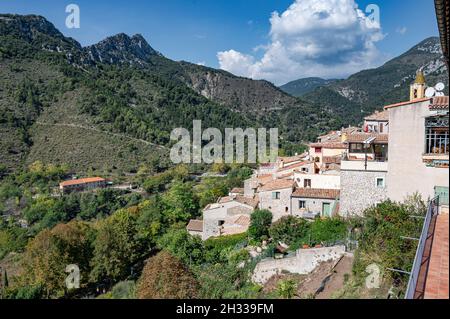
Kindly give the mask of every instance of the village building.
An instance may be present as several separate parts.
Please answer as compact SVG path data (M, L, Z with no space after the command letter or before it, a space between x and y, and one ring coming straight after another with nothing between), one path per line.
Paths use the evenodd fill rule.
M92 178L87 178L70 180L62 182L59 185L60 191L64 193L67 193L79 191L86 191L95 189L100 188L105 188L107 185L107 181L104 179L100 177L90 177Z
M293 192L295 184L294 180L286 179L278 179L266 183L258 189L259 207L261 209L265 209L271 211L273 215L273 221L276 221L283 217L291 214L290 205L291 196Z
M243 216L250 217L251 213L258 207L258 199L237 195L239 196L228 196L219 199L217 203L211 204L205 207L203 211L203 224L202 239L205 240L211 237L217 237L233 233L242 233L247 231L249 223L246 222L248 218L239 218Z
M381 112L377 111L373 114L365 118L364 127L364 132L371 133L389 134L389 114L388 110L385 110Z
M340 171L341 190L340 199L340 214L345 217L356 215L361 216L364 210L372 206L384 201L388 198L386 181L388 169L388 134L364 133L357 133L349 136L346 142L348 146L348 150L341 162Z
M297 188L291 196L291 209L292 215L303 218L314 218L318 216L325 217L331 217L337 215L339 208L339 201L340 191L337 189L325 189L303 188Z
M301 172L294 172L294 178L297 187L302 188L328 189L335 189L339 190L341 188L340 173L337 168L333 173L328 173L325 171L319 174L313 174Z
M389 170L387 177L388 196L393 200L400 201L417 192L426 200L441 194L442 199L446 198L448 204L449 167L449 96L440 96L432 98L424 98L420 89L422 82L421 75L419 82L411 87L411 96L415 98L407 102L386 106L385 109L389 111L390 130L389 137Z
M197 236L202 237L203 233L203 221L201 220L190 220L186 228L187 232L193 236Z
M309 144L309 151L310 159L315 162L322 164L326 161L327 162L343 155L347 149L346 141L348 136L361 131L361 129L354 127L350 127L348 128L344 128L340 131L333 131L326 135L319 137L316 143Z

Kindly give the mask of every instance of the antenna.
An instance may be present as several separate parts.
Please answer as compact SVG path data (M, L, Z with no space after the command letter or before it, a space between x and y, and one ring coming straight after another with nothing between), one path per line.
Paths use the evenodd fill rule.
M425 96L428 98L434 97L436 93L436 90L432 87L428 87L425 92Z
M446 88L445 87L444 83L440 82L435 86L436 91L442 91Z
M436 97L445 95L443 91L445 88L445 87L444 83L440 82L436 84L434 88L432 87L428 87L425 92L425 96L428 98Z

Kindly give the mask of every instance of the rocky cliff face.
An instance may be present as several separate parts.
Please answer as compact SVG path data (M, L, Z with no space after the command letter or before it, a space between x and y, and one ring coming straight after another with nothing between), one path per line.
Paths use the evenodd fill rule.
M244 112L248 112L261 115L273 111L284 109L285 107L302 104L302 102L291 96L283 92L268 81L257 81L245 78L235 76L227 72L194 65L183 62L181 64L187 75L186 82L193 90L207 98L218 102L224 105L228 105L237 111Z
M152 48L140 34L137 34L131 37L123 33L121 33L106 39L94 45L84 48L85 52L90 59L95 62L113 64L121 64L138 65L143 66L147 64L152 56L161 56L161 54Z

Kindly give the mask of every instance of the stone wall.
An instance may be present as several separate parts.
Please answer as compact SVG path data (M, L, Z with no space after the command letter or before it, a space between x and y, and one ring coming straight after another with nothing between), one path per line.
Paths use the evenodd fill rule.
M308 198L292 197L291 202L291 207L293 216L302 217L304 212L308 212L316 214L322 214L322 207L324 203L328 203L330 204L331 212L332 213L335 206L335 200L327 199ZM305 201L306 203L306 209L301 210L299 207L299 201Z
M384 201L387 199L387 172L361 171L349 171L341 170L341 180L340 203L340 215L345 217L353 215L357 215L361 216L365 209ZM376 182L377 178L385 178L385 185L382 189L378 187Z
M262 192L258 193L259 199L259 209L266 209L272 212L273 216L273 222L277 221L284 216L290 215L290 200L292 192L292 189L281 189L283 190L278 190ZM272 192L280 192L280 199L272 199Z
M310 249L300 249L296 252L296 256L282 259L270 259L264 260L257 264L252 276L252 281L259 284L265 284L272 276L280 274L285 271L295 274L310 274L320 263L328 261L338 261L345 253L345 246L335 246L331 247Z

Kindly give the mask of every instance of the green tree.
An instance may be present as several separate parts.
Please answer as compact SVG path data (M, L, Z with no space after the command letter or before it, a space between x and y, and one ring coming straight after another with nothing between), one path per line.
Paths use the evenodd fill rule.
M289 245L296 243L302 242L306 243L309 242L309 237L310 223L304 219L293 217L295 216L287 216L283 217L272 225L269 230L270 235L275 242L280 242Z
M260 240L264 237L268 237L269 233L269 228L272 222L273 215L270 211L266 210L255 210L252 214L249 228L248 232L251 238L255 240Z
M204 249L202 240L197 236L192 236L184 229L171 229L160 239L158 243L161 248L166 250L176 257L183 261L184 264L189 265L194 264L198 264L202 262L204 258L203 253Z
M193 191L192 183L175 182L167 193L163 195L163 201L165 208L165 215L168 220L171 224L178 222L185 222L194 217L198 214L199 207L198 206L198 201Z
M121 209L99 223L98 230L94 245L94 256L92 260L93 269L91 273L91 279L95 281L102 280L115 281L120 280L130 275L132 271L132 267L144 254L148 254L150 249L138 235L137 222L137 213L131 209Z
M60 224L50 230L44 230L37 235L28 245L23 258L24 276L25 286L36 287L42 287L45 297L62 297L66 293L65 280L67 273L65 273L66 265L75 264L79 267L81 276L81 286L86 285L90 268L89 262L92 256L92 231L88 224L81 222L73 221L67 224Z

